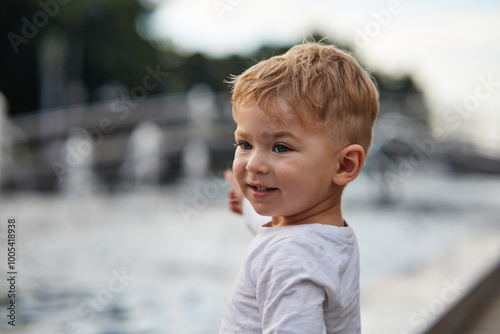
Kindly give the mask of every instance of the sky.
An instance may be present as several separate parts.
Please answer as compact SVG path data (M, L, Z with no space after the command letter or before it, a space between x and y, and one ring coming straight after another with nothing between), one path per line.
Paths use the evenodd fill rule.
M200 52L216 57L232 54L250 55L263 45L285 45L298 42L308 37L311 32L317 31L336 40L352 45L365 64L371 69L395 75L407 73L412 75L423 92L433 115L433 126L468 137L488 155L500 155L500 2L491 0L465 1L438 0L342 1L308 0L148 0L157 2L157 8L149 21L149 32L154 38L167 40L185 53ZM449 115L454 107L461 120L460 125L456 129L457 122L451 124Z

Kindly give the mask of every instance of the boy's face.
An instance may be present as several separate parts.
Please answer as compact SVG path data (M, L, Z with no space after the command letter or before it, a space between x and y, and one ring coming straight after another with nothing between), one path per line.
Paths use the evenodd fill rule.
M333 176L337 167L337 153L340 148L335 146L329 134L316 123L303 124L293 112L285 110L285 124L280 124L270 118L253 102L239 108L235 136L237 146L233 168L234 174L242 192L259 214L269 216L300 217L311 217L328 209L338 197L338 189L333 182Z

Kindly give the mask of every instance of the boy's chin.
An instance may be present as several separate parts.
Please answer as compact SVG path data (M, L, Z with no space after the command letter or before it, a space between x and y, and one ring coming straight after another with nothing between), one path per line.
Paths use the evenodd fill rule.
M256 213L262 216L270 216L268 217L276 216L277 214L276 210L273 210L273 209L266 206L260 205L258 203L254 203L250 202Z

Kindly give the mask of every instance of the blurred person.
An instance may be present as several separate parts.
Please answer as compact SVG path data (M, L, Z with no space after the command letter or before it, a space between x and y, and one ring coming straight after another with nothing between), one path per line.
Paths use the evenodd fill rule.
M232 173L226 172L225 177L235 185L228 193L229 210L249 217L250 227L258 233L251 243L228 300L219 333L360 333L359 288L359 255L357 243L353 230L344 220L341 210L341 198L344 187L359 175L371 142L374 123L378 112L378 94L370 77L350 55L334 47L311 42L295 46L283 55L263 60L231 80L233 95L233 116L237 124L235 133L236 149ZM255 218L253 211L268 218ZM251 204L251 209L245 206L246 200Z

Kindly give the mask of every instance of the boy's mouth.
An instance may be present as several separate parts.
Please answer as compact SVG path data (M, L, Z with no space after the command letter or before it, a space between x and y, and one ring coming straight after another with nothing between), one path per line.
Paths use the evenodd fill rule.
M263 187L251 186L252 188L257 190L258 191L262 192L265 191L269 191L273 189L277 189L275 188L269 188Z
M276 190L278 188L266 187L259 185L255 185L249 184L249 187L254 190L261 192Z
M250 189L254 198L264 198L270 195L275 191L279 188L265 187L261 185L253 185L249 184Z

